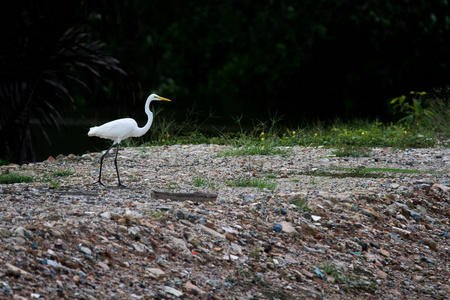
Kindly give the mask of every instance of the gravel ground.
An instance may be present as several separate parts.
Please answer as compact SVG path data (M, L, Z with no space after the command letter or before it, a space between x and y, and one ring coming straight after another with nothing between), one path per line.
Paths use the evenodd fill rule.
M449 200L450 196L450 148L405 149L375 148L365 157L334 157L331 149L295 147L284 148L285 156L227 156L219 155L230 147L215 145L176 145L144 148L128 148L120 151L119 164L122 180L130 189L118 189L112 155L105 159L103 187L93 183L97 179L100 153L62 156L39 163L1 166L0 173L15 172L35 177L33 183L0 184L0 298L13 299L329 299L447 299L450 292ZM194 192L218 194L210 202L177 194ZM172 200L152 197L152 191L174 193ZM259 179L260 187L241 187L231 186L238 181L250 183ZM394 169L413 170L417 172L399 172Z

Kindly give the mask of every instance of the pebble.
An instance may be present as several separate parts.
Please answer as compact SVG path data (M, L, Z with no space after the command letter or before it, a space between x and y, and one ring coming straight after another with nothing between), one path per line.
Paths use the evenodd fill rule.
M311 214L311 219L316 222L317 221L318 221L323 217L312 215Z
M191 294L195 295L199 295L201 296L206 294L206 292L197 286L191 283L191 281L187 281L185 284L185 287L187 291Z
M275 222L273 229L274 232L279 233L281 232L283 228L282 224L276 223Z
M195 226L205 233L215 238L224 239L225 239L225 236L222 234L216 231L201 224L198 224Z
M431 248L429 249L435 250L437 249L437 245L438 245L433 239L429 238L423 238L422 242L429 247Z
M79 248L80 251L88 255L92 255L92 252L89 248L81 246Z
M294 228L290 222L283 221L279 223L282 227L282 231L290 235L298 235L298 233L296 229Z
M180 291L171 287L167 286L164 287L165 292L166 292L177 297L179 297L183 296L183 293Z
M162 270L158 268L146 268L146 272L151 278L156 279L161 279L165 277L165 272Z

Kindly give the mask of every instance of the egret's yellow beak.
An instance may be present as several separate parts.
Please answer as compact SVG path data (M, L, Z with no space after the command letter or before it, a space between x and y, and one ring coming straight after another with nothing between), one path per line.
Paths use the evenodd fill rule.
M172 100L158 96L155 96L160 100L165 101L169 101L169 102Z

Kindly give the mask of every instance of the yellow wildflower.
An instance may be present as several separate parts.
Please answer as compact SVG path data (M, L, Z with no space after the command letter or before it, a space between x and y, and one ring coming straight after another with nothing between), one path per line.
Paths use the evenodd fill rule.
M261 141L264 141L264 138L261 138Z

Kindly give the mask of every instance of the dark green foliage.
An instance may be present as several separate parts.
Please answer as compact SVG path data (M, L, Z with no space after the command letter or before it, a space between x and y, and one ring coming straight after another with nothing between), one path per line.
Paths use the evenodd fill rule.
M9 15L3 17L0 24L2 45L0 52L0 95L2 106L0 113L0 139L2 143L0 150L0 157L16 162L35 161L29 121L34 120L40 123L45 136L45 126L53 126L59 128L67 111L75 108L75 96L82 95L82 90L92 93L104 84L101 75L107 74L111 77L126 75L117 60L104 54L102 49L106 44L92 40L85 30L79 19L78 11L81 7L81 2L77 1L60 2L56 1L30 1L13 2L8 10L2 10ZM115 86L120 91L120 84Z
M191 105L194 100L202 107L212 107L223 116L245 112L246 116L266 114L270 111L277 111L298 123L302 118L337 116L369 116L386 115L389 100L394 96L417 89L424 90L448 84L448 54L450 50L450 14L448 1L366 1L360 2L317 0L296 1L211 1L200 4L194 1L177 1L127 2L111 5L106 1L97 2L92 8L100 17L91 20L102 28L107 39L112 42L119 57L125 58L142 80L144 85L171 95L181 105Z

